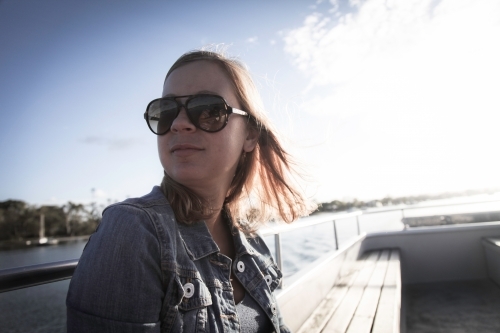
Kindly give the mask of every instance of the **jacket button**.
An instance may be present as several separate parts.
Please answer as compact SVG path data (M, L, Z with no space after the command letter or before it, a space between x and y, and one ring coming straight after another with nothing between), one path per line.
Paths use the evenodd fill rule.
M274 315L276 315L277 311L277 308L275 303L271 303L271 310Z
M272 279L270 275L266 275L264 278L268 286L270 286L272 282Z
M243 262L241 261L240 260L237 264L237 270L241 273L243 273L245 269L245 266Z
M190 298L194 295L194 291L195 289L193 284L191 283L187 283L183 286L184 292L184 297L186 298Z

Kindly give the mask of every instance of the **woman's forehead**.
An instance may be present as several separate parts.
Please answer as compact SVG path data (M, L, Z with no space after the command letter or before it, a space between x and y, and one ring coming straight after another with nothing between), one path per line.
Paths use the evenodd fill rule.
M221 66L213 62L204 60L187 63L173 70L166 79L164 84L162 96L176 96L197 94L205 92L210 92L224 97L228 103L232 103L236 107L237 100L233 83Z
M196 85L217 84L218 82L225 83L231 83L230 79L223 69L216 63L204 60L201 60L184 64L172 71L166 79L164 85L164 90L172 87L172 85L178 86L191 85Z

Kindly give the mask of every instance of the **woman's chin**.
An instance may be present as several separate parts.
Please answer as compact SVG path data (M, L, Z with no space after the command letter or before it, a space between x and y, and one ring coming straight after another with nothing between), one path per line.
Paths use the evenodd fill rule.
M189 188L198 187L204 185L202 184L206 182L202 176L201 178L201 174L200 172L196 173L186 172L180 172L172 175L168 175L175 181L180 184Z

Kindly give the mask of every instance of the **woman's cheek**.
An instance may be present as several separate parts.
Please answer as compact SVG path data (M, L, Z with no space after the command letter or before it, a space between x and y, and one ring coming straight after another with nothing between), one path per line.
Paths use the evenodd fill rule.
M165 139L161 136L159 136L158 139L157 143L158 149L158 153L160 161L164 169L166 169L167 164L168 160L168 153L169 155L168 145Z

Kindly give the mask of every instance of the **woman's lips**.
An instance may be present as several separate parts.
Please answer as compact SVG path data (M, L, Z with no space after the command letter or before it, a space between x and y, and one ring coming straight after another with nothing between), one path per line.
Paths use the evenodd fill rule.
M173 155L178 156L185 157L183 156L188 156L195 153L203 150L204 149L200 147L195 145L189 144L174 144L176 145L172 146L170 150Z

